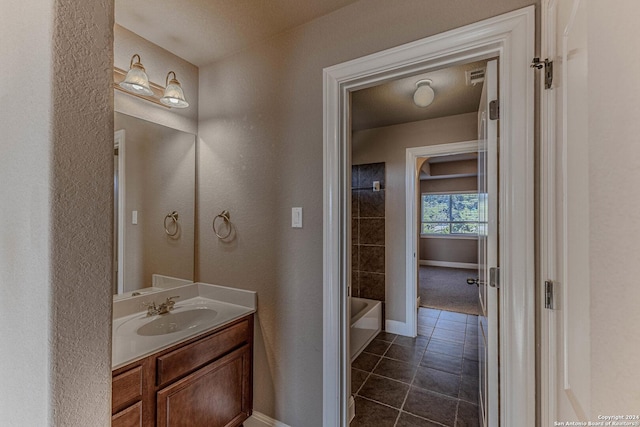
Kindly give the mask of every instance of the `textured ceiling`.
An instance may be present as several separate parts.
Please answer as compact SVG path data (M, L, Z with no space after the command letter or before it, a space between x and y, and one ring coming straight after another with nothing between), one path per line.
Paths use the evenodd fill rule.
M480 61L439 70L406 78L395 80L381 85L357 91L352 94L352 127L354 131L454 115L478 111L482 85L466 86L465 71L484 67L487 61ZM413 94L416 88L416 82L422 79L431 79L435 97L433 103L425 108L417 107L413 102Z
M179 2L168 0L115 0L115 17L116 23L197 66L202 66L213 62L228 54L242 50L253 44L332 12L357 0L316 0L310 1L288 0L190 0Z

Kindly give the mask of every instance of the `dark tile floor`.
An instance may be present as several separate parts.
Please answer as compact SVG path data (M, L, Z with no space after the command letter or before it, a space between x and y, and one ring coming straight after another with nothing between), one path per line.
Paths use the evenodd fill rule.
M376 338L352 364L352 392L355 396L356 406L356 415L349 427L421 427L444 426L455 427L478 426L478 377L477 316L425 308L420 308L418 319L418 337L410 338L382 332Z

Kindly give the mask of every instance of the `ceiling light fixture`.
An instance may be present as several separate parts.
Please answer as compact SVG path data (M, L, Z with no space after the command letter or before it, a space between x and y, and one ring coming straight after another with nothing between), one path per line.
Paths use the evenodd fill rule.
M174 71L170 71L166 77L166 87L164 92L164 96L159 101L166 105L175 108L185 108L189 106L185 99L183 91ZM173 78L169 81L169 76L173 73Z
M140 55L134 54L131 59L130 68L126 75L125 80L119 83L119 86L128 91L135 94L149 96L154 95L154 93L149 86L149 80L144 68L140 61L141 61ZM137 56L137 62L133 62Z
M432 80L428 79L419 80L416 84L417 88L413 96L413 100L416 106L423 108L429 106L433 102L435 94L433 89L431 88Z

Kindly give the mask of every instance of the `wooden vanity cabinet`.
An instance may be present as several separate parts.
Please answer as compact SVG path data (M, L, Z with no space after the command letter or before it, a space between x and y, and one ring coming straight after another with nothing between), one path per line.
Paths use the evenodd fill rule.
M145 391L149 386L149 376L153 373L146 358L118 370L114 371L112 381L112 427L141 427L150 425L143 423L143 408L148 412L150 409L147 404L143 404L143 397L147 394Z
M114 371L113 376L112 427L178 427L182 426L239 427L252 413L253 313L223 327L167 349Z

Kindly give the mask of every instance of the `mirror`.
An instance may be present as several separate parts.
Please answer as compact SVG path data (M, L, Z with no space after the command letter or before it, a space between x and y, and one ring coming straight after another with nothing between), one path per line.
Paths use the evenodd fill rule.
M154 275L168 276L192 281L194 273L195 163L195 135L170 128L121 113L115 112L114 165L114 246L114 294L121 294L152 287L154 283Z

